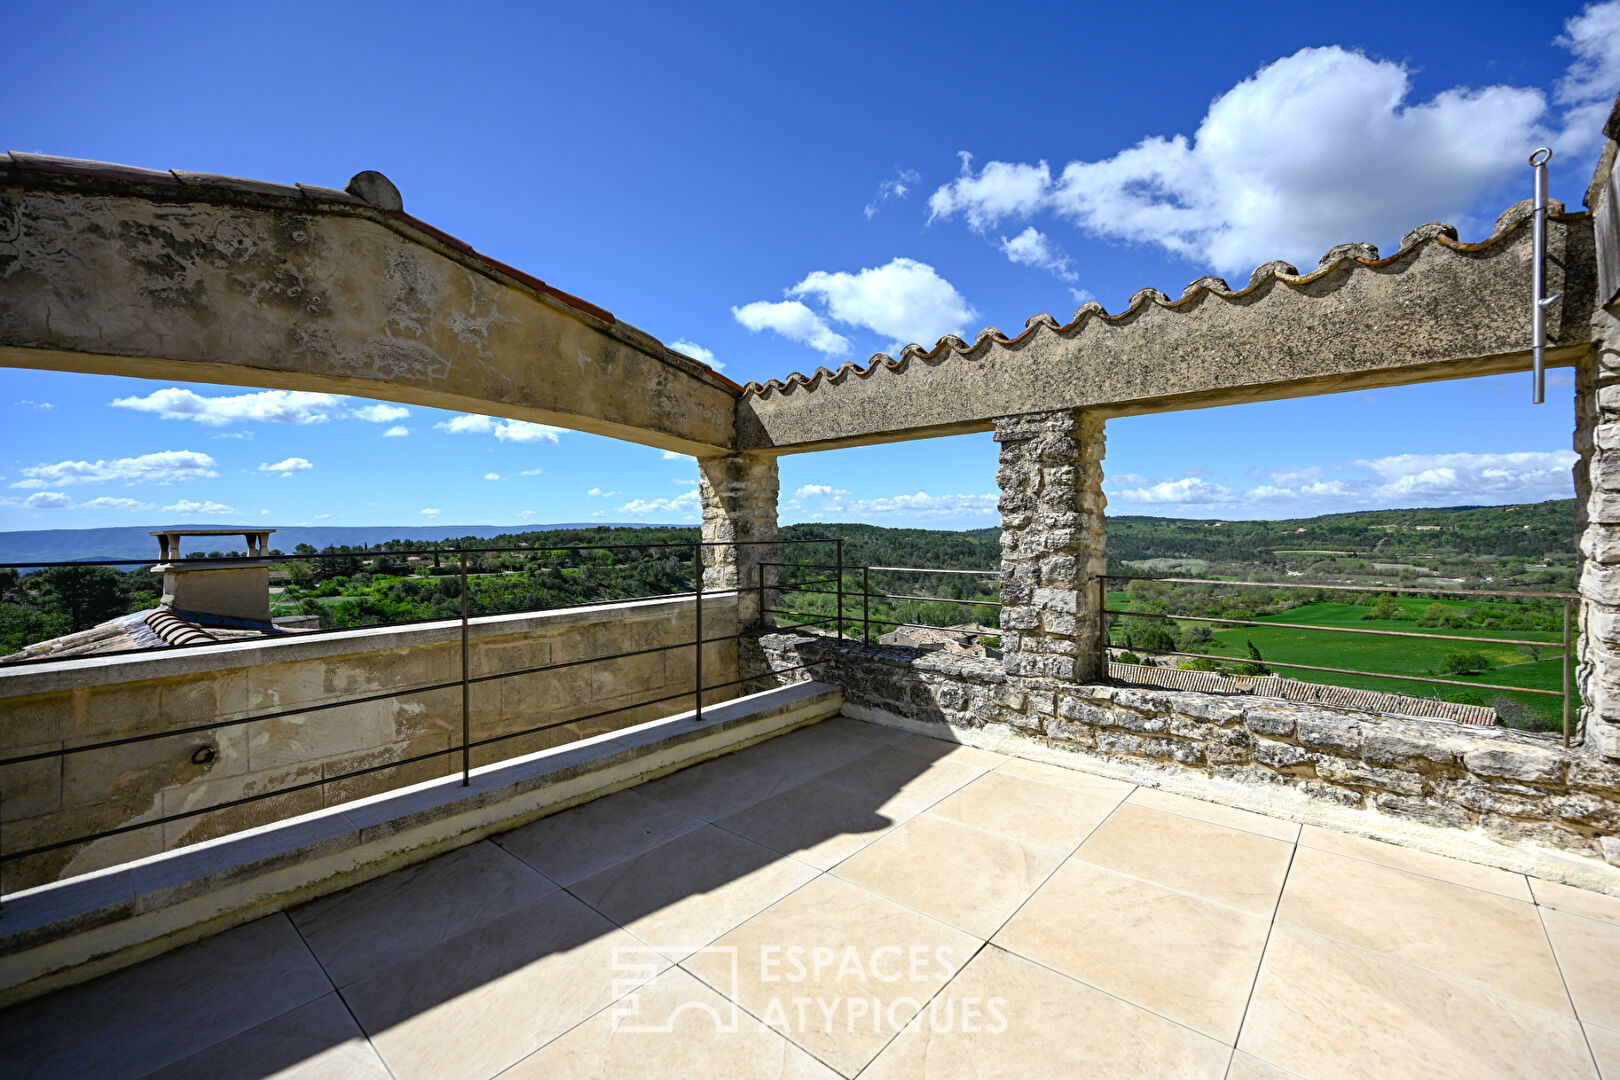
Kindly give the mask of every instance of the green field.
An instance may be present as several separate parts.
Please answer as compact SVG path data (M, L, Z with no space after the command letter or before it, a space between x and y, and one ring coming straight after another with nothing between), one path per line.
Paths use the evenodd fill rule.
M1461 682L1495 684L1556 691L1562 688L1561 633L1549 631L1427 628L1417 625L1416 618L1437 600L1400 598L1396 603L1412 617L1407 620L1365 620L1366 607L1341 603L1311 603L1277 614L1258 616L1254 621L1369 630L1385 630L1466 637L1468 641L1433 640L1255 626L1221 628L1213 623L1214 639L1202 649L1214 658L1246 659L1246 642L1251 640L1266 661L1378 672L1412 677L1437 676L1444 658L1455 652L1479 652L1494 665L1481 673L1439 676ZM1430 697L1448 697L1461 688L1435 682L1336 674L1323 671L1276 668L1278 674L1308 682ZM1530 707L1547 720L1558 720L1563 706L1560 697L1510 693L1505 695ZM1525 646L1494 643L1503 638L1547 643L1538 660L1533 660ZM1130 610L1130 596L1120 592L1109 594L1108 607L1121 611ZM1461 601L1441 602L1461 610L1471 605ZM1177 630L1198 620L1174 620ZM1502 691L1479 691L1488 700ZM1119 628L1115 628L1115 643L1124 643Z

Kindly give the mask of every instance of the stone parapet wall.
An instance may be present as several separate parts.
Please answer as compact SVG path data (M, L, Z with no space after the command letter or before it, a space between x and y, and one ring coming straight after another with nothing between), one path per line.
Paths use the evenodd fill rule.
M1577 392L1577 420L1574 449L1581 457L1575 468L1576 522L1581 568L1579 583L1581 597L1578 683L1583 703L1584 747L1591 756L1620 761L1620 315L1600 309L1594 318L1600 343L1593 362L1580 368Z
M459 621L438 622L83 660L0 671L0 758L376 695L381 699L0 768L0 849L14 851L379 766L379 771L4 864L0 869L6 892L137 858L458 771L461 740L461 633ZM665 646L667 650L470 684L470 727L473 741L556 725L473 749L474 767L690 709L693 689L693 601L688 597L473 619L469 628L469 675L478 677ZM709 639L737 633L736 593L705 596L704 635ZM736 642L706 645L703 682L712 688L737 678ZM388 763L437 751L454 752L393 768ZM724 686L705 696L711 702L735 697L740 689ZM572 721L611 708L607 716Z
M756 690L782 679L817 679L842 685L849 715L960 729L1009 728L1045 746L1102 759L1135 761L1246 784L1286 786L1320 801L1432 825L1478 830L1500 841L1540 845L1620 864L1620 768L1547 740L1504 729L1478 729L1444 721L1328 709L1261 697L1073 684L1051 693L1028 693L990 662L896 648L873 648L797 631L744 640L740 659ZM812 667L777 677L766 673L804 663Z

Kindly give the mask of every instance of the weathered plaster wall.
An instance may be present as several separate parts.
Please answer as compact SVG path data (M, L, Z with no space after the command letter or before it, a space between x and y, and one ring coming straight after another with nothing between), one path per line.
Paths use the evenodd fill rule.
M1473 728L1437 720L1351 713L1263 698L1075 684L1054 695L1027 694L994 662L832 640L802 632L769 634L745 646L741 662L759 690L783 680L816 679L842 685L847 715L872 719L894 718L933 726L940 732L993 727L1015 732L1033 743L1104 761L1134 761L1251 785L1280 785L1340 806L1376 812L1397 819L1481 832L1503 842L1539 845L1620 864L1620 769L1549 741L1502 729ZM773 678L762 673L804 663L812 667Z
M452 682L448 688L0 768L0 840L13 851L453 747L461 743L460 624L439 622L144 655L67 661L45 667L0 671L0 758L299 707ZM472 684L470 709L473 741L555 722L563 726L474 749L471 762L477 766L653 719L690 708L694 654L689 647ZM556 612L477 618L470 627L471 677L692 641L693 605L689 598L604 605ZM5 864L4 885L8 891L136 858L460 770L459 752ZM716 686L738 678L735 641L705 646L704 685ZM737 634L736 596L723 594L705 598L705 638ZM212 762L194 764L191 754L206 745L218 751ZM736 686L709 693L708 701L735 697ZM566 721L607 709L622 709L594 720Z
M1529 366L1526 305L1530 287L1528 203L1505 212L1490 241L1460 245L1449 226L1427 225L1411 232L1399 253L1381 261L1371 245L1347 244L1328 251L1317 269L1302 276L1278 262L1257 269L1249 286L1233 292L1218 278L1199 278L1176 300L1145 289L1116 317L1090 302L1064 327L1045 314L1030 319L1026 332L1012 341L988 328L970 345L948 337L930 351L908 346L898 361L879 355L864 370L853 365L748 387L738 406L738 449L771 448L788 452L990 429L995 417L1094 406L1114 416L1521 370ZM1557 214L1549 226L1548 294L1564 294L1548 312L1553 364L1572 364L1586 353L1596 284L1591 218L1584 214Z
M732 446L736 391L724 381L590 304L562 302L526 277L340 192L206 178L190 183L121 184L63 177L16 167L0 154L0 363L17 366L344 393L554 424L703 456Z

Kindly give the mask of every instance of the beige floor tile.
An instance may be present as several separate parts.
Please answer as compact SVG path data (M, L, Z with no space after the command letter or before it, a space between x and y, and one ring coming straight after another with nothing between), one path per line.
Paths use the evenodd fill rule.
M1302 828L1299 844L1373 862L1454 883L1491 892L1517 900L1528 901L1532 899L1530 888L1524 875L1349 834L1307 825Z
M1230 1048L1162 1018L991 946L980 954L878 1057L861 1080L1065 1080L1076 1078L1108 1080L1216 1080L1225 1074Z
M777 764L807 778L837 767L888 743L863 732L821 722L768 739L742 752L759 761Z
M569 894L561 891L478 927L415 958L379 972L342 990L343 997L398 1080L485 1080L606 1006L633 986L616 980L634 980L637 973L624 965L646 965L645 978L666 964L642 943Z
M1091 774L1078 768L1071 768L1015 757L1004 761L995 771L1005 775L1071 788L1093 796L1118 801L1130 794L1136 786L1128 782Z
M675 961L714 939L812 879L818 872L812 867L711 824L675 838L570 887L573 894Z
M1516 1077L1585 1080L1596 1076L1584 1038L1574 1018L1530 1006L1520 1000L1278 923L1274 928L1238 1048L1312 1080L1451 1080L1455 1078Z
M492 838L499 845L565 887L704 824L703 819L629 789L600 798Z
M938 801L971 781L984 772L983 768L950 760L929 761L925 756L904 751L892 746L883 746L844 765L819 775L817 779L856 791L887 798L898 798L930 804Z
M443 941L557 890L557 885L509 853L486 841L419 863L292 910L289 916L336 985L341 987L378 970L421 953Z
M539 1050L502 1075L500 1080L620 1080L633 1077L639 1080L834 1080L838 1074L678 967L660 974L655 984L641 988Z
M825 874L718 940L712 947L681 965L847 1077L856 1074L972 956L981 943L977 938ZM728 951L735 949L735 970Z
M1118 871L1269 917L1286 876L1293 847L1288 843L1208 822L1136 806L1128 799L1080 846L1074 857Z
M1239 1051L1234 1053L1231 1064L1226 1074L1226 1080L1298 1080L1297 1075L1286 1071L1245 1053Z
M1196 799L1154 788L1138 787L1131 794L1128 801L1134 804L1255 833L1275 839L1295 841L1301 828L1298 823L1212 802Z
M1109 871L1076 859L1065 863L993 939L993 943L1231 1045L1235 1040L1260 962L1270 924L1269 919Z
M139 1076L180 1059L331 992L332 985L287 918L279 914L250 923L129 968L4 1010L0 1015L0 1070L11 1076L84 1076L108 1078Z
M837 786L814 779L747 808L717 824L721 826L821 869L828 869L927 807L924 801L902 797L886 798Z
M1609 1030L1589 1024L1585 1026L1585 1033L1601 1076L1605 1080L1620 1080L1620 1031Z
M1100 798L1072 788L1019 778L997 769L981 776L931 808L929 813L1033 845L1070 853L1118 804L1118 800Z
M1541 906L1601 920L1620 925L1620 897L1613 896L1564 884L1531 878L1528 882L1536 903Z
M1009 759L1001 754L947 740L924 735L911 734L893 741L892 745L903 751L922 756L934 762L946 760L987 770L995 768Z
M1065 852L1030 845L933 816L931 812L908 821L837 866L832 873L980 937L989 938L1062 862Z
M388 1069L354 1021L338 995L334 992L206 1049L151 1075L147 1080L351 1080L392 1080Z
M1559 911L1542 909L1541 916L1554 948L1562 975L1578 1016L1585 1023L1620 1030L1620 926Z
M638 786L635 791L644 796L675 807L709 822L720 820L756 803L804 782L809 776L803 768L777 757L763 758L754 754L754 747L698 764Z
M1457 978L1471 980L1550 1010L1569 1012L1569 1003L1535 906L1415 874L1303 846L1297 851L1276 919Z
M825 730L837 732L869 740L878 744L891 743L907 737L908 733L902 729L840 715L821 721L818 726Z

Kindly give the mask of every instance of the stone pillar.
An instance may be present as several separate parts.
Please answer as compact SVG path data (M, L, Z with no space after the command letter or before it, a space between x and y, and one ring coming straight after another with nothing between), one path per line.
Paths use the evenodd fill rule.
M702 538L705 542L772 541L768 543L704 548L704 589L709 590L740 589L739 614L743 627L760 623L759 588L762 563L777 561L777 508L779 489L778 465L775 456L739 455L699 459L701 475ZM775 568L765 568L766 607L776 606L769 588L777 581Z
M1101 488L1104 430L1102 417L1093 411L1075 408L996 419L994 437L1000 445L999 487L1002 524L1001 620L1005 671L1027 699L1025 708L1030 716L1051 715L1049 694L1061 685L1099 681L1104 675L1104 620L1098 576L1106 570L1106 500Z
M1620 761L1620 311L1599 310L1594 318L1601 339L1595 358L1578 370L1575 449L1581 456L1575 468L1576 507L1575 512L1580 561L1579 666L1576 677L1582 699L1583 749L1594 755Z

